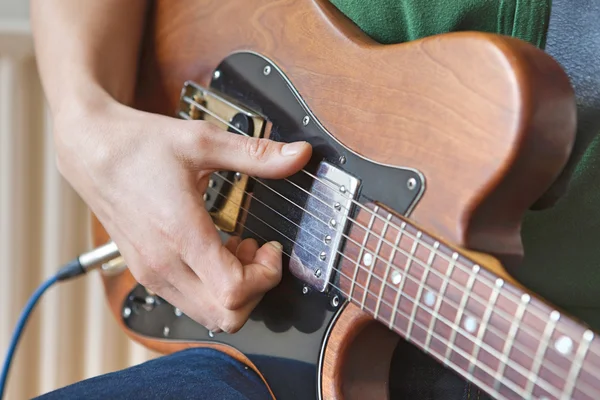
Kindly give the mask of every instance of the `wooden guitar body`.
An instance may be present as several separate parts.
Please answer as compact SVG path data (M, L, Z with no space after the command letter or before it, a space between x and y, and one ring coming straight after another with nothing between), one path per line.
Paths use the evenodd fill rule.
M277 141L309 140L315 149L311 166L325 160L362 180L360 203L377 203L456 249L470 249L492 255L506 266L516 267L521 259L520 222L524 212L544 194L565 164L574 140L575 114L574 96L564 72L549 56L527 44L511 38L472 32L435 36L410 43L382 46L371 40L325 0L154 1L142 50L135 107L146 111L174 116L180 111L182 87L189 80L214 90L266 117L272 126L266 135ZM242 330L235 334L212 334L156 296L146 303L147 293L127 270L102 277L111 309L128 336L164 354L195 346L212 346L241 360L261 374L278 399L379 399L389 397L390 359L399 336L364 311L365 307L344 297L344 290L317 291L287 271L281 284L266 296ZM263 239L282 238L264 226L263 221L279 224L254 198L279 206L276 195L255 183L241 235ZM289 370L290 380L270 378L278 370L270 365L272 357L279 358ZM99 222L94 219L94 241L99 245L109 239ZM297 231L286 231L282 242L288 253L292 253ZM510 282L510 277L493 263L479 263ZM297 222L302 217L283 204L279 212ZM275 189L292 196L282 183L268 182ZM344 288L344 282L332 276L339 290Z

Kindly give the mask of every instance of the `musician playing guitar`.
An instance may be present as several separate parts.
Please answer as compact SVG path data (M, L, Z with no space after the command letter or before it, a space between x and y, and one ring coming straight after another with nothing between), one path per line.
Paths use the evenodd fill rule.
M311 146L306 142L285 143L236 135L203 121L188 121L140 111L132 108L147 2L142 0L105 0L94 2L78 0L32 0L31 9L38 65L53 118L58 169L93 211L116 244L137 281L213 332L237 332L246 322L250 314L266 292L278 285L282 275L282 246L276 241L259 246L254 239L230 239L224 246L207 211L202 206L202 196L197 186L206 186L209 173L215 170L237 171L260 178L281 179L302 169L311 156ZM333 4L372 38L384 44L404 42L450 31L476 30L514 36L546 50L567 68L578 97L582 121L572 158L557 182L539 203L552 203L566 190L564 195L554 208L529 214L524 222L525 265L513 272L520 281L598 329L600 321L594 313L600 305L598 296L600 248L595 242L600 224L600 203L597 166L600 161L599 120L589 112L599 105L597 62L575 62L576 57L585 58L593 44L564 43L562 39L577 27L596 26L597 18L586 18L565 0L510 1L486 0L332 0ZM125 370L90 379L42 396L46 399L85 398L149 398L264 399L271 395L257 374L229 356L211 349L200 348L174 353ZM397 357L401 361L403 374L394 382L402 399L483 399L483 392L403 342ZM587 13L599 16L599 5L587 0ZM281 366L281 374L294 374L293 366ZM596 68L595 80L584 83L582 77L595 75L589 68Z

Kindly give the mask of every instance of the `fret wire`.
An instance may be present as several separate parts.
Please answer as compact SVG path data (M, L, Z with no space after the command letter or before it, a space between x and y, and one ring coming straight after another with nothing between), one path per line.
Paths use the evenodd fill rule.
M363 294L363 298L361 304L361 309L364 309L365 302L367 297L368 290L370 285L371 278L373 274L373 270L377 262L377 258L373 256L373 260L370 266L369 272L367 272L367 276L366 289ZM385 221L380 240L378 242L377 246L375 250L375 255L378 255L381 249L383 242L383 238L385 237L386 233L392 214L388 214L388 216ZM384 281L380 284L384 287Z
M535 385L535 381L538 376L540 368L548 348L551 336L556 326L557 322L560 318L560 314L556 311L552 311L543 333L542 338L539 344L533 361L533 365L530 371L526 388L526 393L532 396Z
M370 231L374 222L374 213L370 219L368 226L365 230L365 234L356 262L356 267L354 272L349 295L351 298L353 295L354 288L356 281L357 276L360 268L360 263L363 256L364 250L369 237ZM377 209L380 207L374 207Z
M424 265L420 260L416 259L411 255L408 255L409 260L407 261L416 261L420 264L424 266ZM355 262L357 260L352 260L352 259L340 252L339 254L346 258L347 258L351 261ZM426 246L424 247L432 248L425 245L424 243L425 242L418 241L417 244L420 244ZM406 276L415 282L417 281L412 277L410 275ZM463 267L461 268L463 271L465 266L459 263L457 263L457 265ZM417 235L417 239L418 238L420 237L422 233L420 231ZM402 224L403 229L407 224L404 221ZM450 282L453 283L457 288L461 289L454 282ZM364 226L360 224L358 224L359 227L364 228ZM343 275L345 275L340 271L336 269L339 272ZM477 300L476 297L478 296L473 296L473 298ZM525 330L527 330L527 326L524 326ZM411 235L407 234L407 236L411 237ZM437 273L437 271L434 270L432 271ZM262 221L263 223L265 222L259 219L259 221ZM404 296L407 298L409 298L409 296ZM588 386L586 383L584 386ZM392 327L393 326L390 326L390 330ZM349 238L347 238L351 240L353 239ZM334 285L333 285L330 283L332 286L336 286ZM479 302L482 304L484 303ZM275 231L277 231L276 228ZM551 364L555 365L552 363L551 363ZM561 367L559 366L558 366L559 368ZM481 282L484 283L486 282ZM390 323L392 322L391 320Z
M469 276L465 291L462 296L460 304L457 310L457 314L455 318L454 325L458 327L460 324L466 303L469 297L475 280L480 267L476 265L472 268L472 272ZM452 330L451 335L450 342L453 346L456 338L457 330ZM446 354L446 359L449 359L452 351L452 347L448 347Z
M408 323L409 323L407 330L407 339L409 339L412 332L413 322L416 316L418 305L421 301L422 292L425 285L429 270L432 268L432 264L439 246L439 242L436 241L434 244L434 250L430 251L430 255L427 261L427 268L424 267L423 275L419 284L417 292L413 306L410 318Z
M401 227L398 231L398 233L394 242L394 246L390 250L391 254L387 263L386 271L383 279L378 298L375 311L375 319L377 319L379 310L383 296L385 287L387 286L387 281L392 262L393 262L396 251L396 247L401 240L402 234L406 225L404 222Z
M400 295L402 292L409 275L409 271L412 264L414 254L419 243L418 241L422 234L420 230L417 234L417 238L413 240L413 244L410 251L410 255L407 259L405 266L404 272L404 276L401 281L400 286L397 290L398 290L394 306L392 312L392 316L390 322L390 328L391 330L395 322L395 318L400 298Z
M475 364L473 360L477 361L478 355L483 342L483 336L488 324L491 317L492 312L496 302L499 295L500 288L503 286L504 282L501 278L497 279L497 280L490 297L488 304L486 308L479 327L476 339L472 353L472 359L469 364L469 371L471 372L474 370Z
M397 291L392 311L388 325L389 329L393 329L394 321L397 308L401 293L401 291L395 286L397 285L392 282L393 284L392 288L396 290ZM403 224L402 229L404 231L406 224ZM392 256L393 257L394 257L395 252ZM393 258L391 259L393 263Z
M516 338L516 334L524 314L526 307L530 300L530 296L525 293L522 297L512 322L501 354L501 358L495 380L495 388L498 389L501 383L502 377L503 379L505 369L509 361L509 353L512 349L514 342Z
M594 333L590 330L586 330L583 334L581 338L575 358L572 364L565 383L565 387L563 391L563 398L566 400L571 399L577 380L579 374L582 368L583 364L591 343L594 337Z
M424 350L428 353L431 339L431 332L433 331L436 320L439 319L439 310L441 306L443 298L445 295L446 289L451 278L454 267L455 262L458 258L458 253L454 252L452 257L452 261L448 265L445 275L442 278L442 285L440 289L439 295L436 300L435 308L432 311L432 318L428 327Z

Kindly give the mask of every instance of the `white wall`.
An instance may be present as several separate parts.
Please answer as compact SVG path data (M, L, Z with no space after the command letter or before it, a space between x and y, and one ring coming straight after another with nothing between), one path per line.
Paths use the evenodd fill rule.
M0 0L0 20L27 20L29 15L29 0Z

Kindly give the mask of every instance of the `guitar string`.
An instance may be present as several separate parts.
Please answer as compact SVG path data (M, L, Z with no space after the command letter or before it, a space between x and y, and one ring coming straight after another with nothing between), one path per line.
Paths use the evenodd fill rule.
M452 343L447 339L442 337L438 334L415 319L413 322L415 324L427 332L430 336L434 336L448 348L463 355L465 359L474 360L476 366L479 359L474 359L472 354L468 355L466 351ZM472 335L453 322L438 314L436 318L450 327L454 327L457 331L461 332L466 339L476 347L476 338L471 338ZM533 383L548 393L556 396L556 391L561 391L556 386L540 377L533 377L538 379ZM501 353L484 342L479 347L495 357L501 362ZM529 373L526 369L517 364L516 366L511 366L519 375L519 377L527 378L528 382L532 380ZM400 293L399 297L412 301L415 306L420 308L424 311L429 311L422 305L409 295ZM264 237L247 226L240 223L240 226L248 230L265 242L269 242ZM502 375L503 381L507 381L512 385L516 385L519 390L526 390L519 386L505 375ZM255 216L258 221L270 227L275 231L287 238L287 236L271 226L263 220ZM372 295L377 296L370 290L366 290L364 286L356 281L355 286ZM396 308L395 313L410 319L411 317L401 309ZM347 275L339 269L333 267L332 269L349 280L354 280ZM328 285L340 291L341 294L345 292L332 282L328 282ZM484 371L497 382L496 372ZM380 300L391 309L393 309L392 305L383 298ZM441 301L447 304L451 304L449 300L442 297ZM353 262L355 261L340 252L339 254ZM374 312L365 304L363 308L370 312ZM453 364L450 360L443 357L444 362ZM412 282L418 283L415 279L409 275L406 276L414 281ZM399 332L406 335L406 332L401 332L400 328L394 326ZM290 254L282 250L283 253L292 258ZM425 351L436 353L431 348ZM412 338L412 341L419 344L414 338ZM465 370L470 377L474 376ZM299 243L292 241L292 243L300 245L302 247ZM505 385L506 387L506 382L499 382ZM390 317L395 319L395 314ZM442 357L442 355L437 353L438 356ZM458 368L461 369L458 365L454 365ZM433 313L430 318L434 318ZM483 366L486 369L490 367ZM495 390L491 386L490 389ZM505 336L505 341L508 336ZM245 211L249 212L242 207ZM482 366L478 365L481 369ZM515 391L512 387L511 390ZM365 269L359 266L360 268Z
M250 136L235 126L226 121L215 113L195 101L187 96L181 98L188 104L193 105L203 111L215 118L225 125L243 135L248 137ZM528 307L528 310L543 320L548 320L549 316L541 306L535 302L530 304L535 308ZM355 205L364 210L370 215L379 219L385 223L386 222L384 218L353 199L345 196L342 192L341 196L345 198ZM340 193L338 187L333 187L328 183L313 175L306 170L302 169L301 171L324 185L328 186L332 192ZM322 202L332 209L332 206L324 202L318 197L285 178L283 180L297 187L311 196ZM407 232L407 237L411 237L415 240L422 246L432 251L436 251L430 245L417 239ZM460 263L456 262L455 265L463 271L467 273L471 269ZM370 230L360 223L348 216L347 219L356 223L356 225L364 229L369 233ZM520 296L510 291L505 292L512 296L512 300L518 303ZM178 115L184 119L191 120L193 119L182 110ZM375 233L370 233L374 236L381 239L393 248L397 247ZM437 256L444 259L449 262L452 262L448 256L443 253L436 253ZM491 289L494 287L493 283L485 281L480 281ZM248 176L252 179L267 187L262 181L254 177ZM390 222L388 225L398 230L402 228ZM279 193L274 191L292 204L296 204ZM598 355L594 348L590 348L590 351ZM536 311L540 310L541 314ZM347 210L347 207L342 206ZM303 208L297 205L301 209Z
M305 250L308 251L308 249L298 242L291 239L282 232L254 214L245 208L240 206L241 209L247 212L251 215L258 221L262 223L281 235L294 244L297 244ZM500 358L497 354L503 355L499 351L482 341L480 348L494 355L500 363ZM529 348L522 346L519 342L515 342L513 348L519 349L527 356L534 360L536 356L528 352ZM497 336L505 342L509 337L492 325L488 325L488 330L496 332ZM421 284L419 280L407 273L406 277L411 280L416 284L420 285L429 290L436 291L435 289L425 283ZM405 294L400 294L400 297L411 300L418 307L419 307L425 311L428 311L424 306L419 304L415 298ZM368 274L373 274L363 267L354 260L341 252L337 251L341 256L356 264L357 266ZM549 392L554 389L558 389L549 382L546 381L540 377L534 377L540 379L548 385L538 385ZM560 376L561 373L567 373L568 371L563 371L561 367L550 361L549 364L560 369L558 373L554 367L547 368L552 372ZM516 371L520 373L522 377L528 377L528 381L533 379L529 377L529 372L523 367L519 366L520 371L513 367ZM458 303L443 297L441 301L447 304L459 307ZM449 326L456 326L454 322L450 323L445 317L440 316L436 317ZM266 242L266 239L245 225L243 224L239 224L243 227L259 237ZM348 276L339 269L333 266L332 269L349 279L354 280L354 279ZM394 308L385 298L381 298L381 301L390 308ZM370 290L365 291L379 299L380 297ZM475 345L475 342L480 340L474 337L474 339L466 338ZM219 193L215 188L208 188L225 198L223 194ZM385 285L393 289L395 288L386 281L385 280ZM334 287L343 293L343 291L332 283L329 283ZM419 260L409 256L412 262ZM355 284L365 290L363 286L356 282ZM286 252L283 252L287 255L291 258L291 255ZM401 312L402 310L397 309L396 312ZM460 290L461 288L455 285L456 288ZM545 386L550 385L551 389ZM301 229L305 229L299 226L297 227ZM232 201L235 205L239 205ZM471 296L475 296L474 292ZM286 217L280 214L280 215L285 218ZM448 283L454 283L449 281L448 281ZM274 212L278 213L275 209ZM295 224L292 220L291 223ZM433 314L430 315L434 318ZM481 304L485 306L485 304L480 303ZM507 322L511 322L509 319ZM408 315L401 313L406 316ZM265 206L270 207L265 204Z
M447 281L445 275L431 266L427 265L421 260L412 256L400 247L396 247L397 251L406 256L410 261L418 264L424 268L428 273L431 272L443 280ZM300 229L308 233L319 241L322 241L318 237L285 216L255 196L252 198L265 206ZM511 324L514 318L502 309L496 308L495 313L503 318L507 323ZM474 293L473 293L471 298L485 308L487 305L487 300ZM532 330L527 325L523 325L519 328L524 332L530 333L532 337L536 337L537 333ZM353 260L348 257L339 251L336 253L348 258L351 262L355 263L364 270L367 271L357 260ZM286 198L287 201L293 204L318 220L321 220L309 211L304 209ZM385 286L394 290L394 287L386 279L385 283L381 277L373 275L384 283ZM338 233L358 246L362 246L352 238L346 235L342 232ZM456 283L452 281L446 282L459 290L463 289ZM384 263L388 262L378 254L374 256ZM218 173L217 175L222 179L230 183L234 183ZM224 198L226 198L226 196L217 191L215 188L209 188ZM261 220L265 224L275 231L279 232L279 231L266 222ZM557 364L550 361L549 364L553 365L558 368L563 368ZM419 284L415 278L407 274L408 277L416 283ZM246 211L258 219L255 215L245 208L241 207L245 211ZM534 359L536 358L527 352L529 351L524 351L524 353ZM404 230L399 230L399 233L410 235ZM390 265L395 271L401 271L400 269L394 266ZM284 236L293 243L297 243L285 235ZM503 333L496 335L502 339L507 339L502 337ZM311 245L312 248L318 253L320 249L317 249ZM267 185L264 186L277 193L278 193ZM425 285L423 286L427 289L433 289ZM243 193L250 195L250 193L246 191ZM518 348L522 350L521 346L519 344ZM307 250L304 246L300 246ZM238 206L240 204L234 204ZM419 243L417 238L417 243Z

